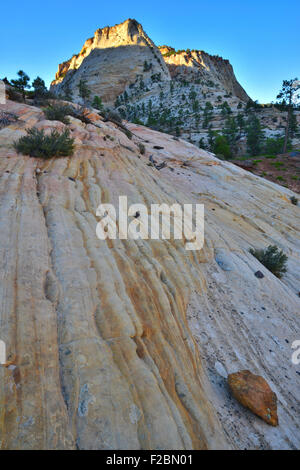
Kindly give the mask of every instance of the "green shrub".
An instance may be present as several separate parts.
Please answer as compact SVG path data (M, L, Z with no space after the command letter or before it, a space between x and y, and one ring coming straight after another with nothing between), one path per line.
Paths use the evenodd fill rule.
M84 101L88 99L91 93L91 92L87 85L87 80L83 79L82 78L77 86L79 90L79 94L80 96Z
M277 162L272 163L272 167L273 166L277 169L281 169L284 165L284 163L280 161L275 161Z
M144 144L140 143L138 145L140 153L143 155L145 154L145 148Z
M52 105L51 105L44 109L44 112L48 120L53 120L62 122L65 124L69 124L69 120L67 116L70 115L74 114L74 108L68 105L56 104Z
M273 138L267 138L264 145L264 152L267 154L273 154L277 155L281 153L282 153L284 142L284 137L275 137ZM290 141L287 148L289 149L291 148Z
M249 249L250 253L254 256L270 271L280 279L286 271L286 265L288 257L275 245L270 245L265 249Z
M92 106L100 111L103 111L103 105L101 97L100 97L96 95L95 94L92 104Z
M290 200L292 204L297 206L298 204L298 200L295 196L291 196L290 199Z
M213 148L213 152L217 155L222 155L225 159L229 159L231 156L231 150L228 142L226 137L221 135L217 135L214 141Z
M76 108L71 105L57 104L53 104L55 105L51 105L44 109L45 114L48 120L56 120L64 123L65 124L69 124L69 120L67 116L71 116L81 121L86 124L92 123L91 121L85 114L85 107L80 108Z
M68 129L61 133L55 130L52 131L50 135L45 135L44 130L40 130L34 128L27 130L27 135L20 138L14 145L17 152L26 155L30 155L31 157L44 158L46 159L54 156L59 157L72 155L74 151L74 139L69 136L70 134Z

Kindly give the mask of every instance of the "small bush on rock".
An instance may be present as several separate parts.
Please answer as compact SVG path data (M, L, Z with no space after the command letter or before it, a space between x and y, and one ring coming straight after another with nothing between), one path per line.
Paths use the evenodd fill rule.
M288 257L275 245L270 245L265 249L249 249L250 253L254 256L270 271L280 279L286 271L286 265Z
M52 120L56 120L64 123L65 124L69 124L69 120L67 116L71 116L81 121L86 124L92 123L91 121L85 114L85 108L83 107L78 109L70 105L58 104L54 104L47 107L44 111L47 119Z
M54 104L47 107L44 111L45 115L48 120L53 120L62 122L65 124L69 124L69 120L67 116L72 115L73 111L73 109L71 106L67 105L58 104Z
M145 154L145 148L144 144L140 143L138 145L140 153L143 155Z
M70 134L68 129L61 133L55 130L52 131L50 135L45 135L44 130L40 130L34 128L27 130L27 135L20 138L14 145L17 152L25 155L29 155L32 157L49 159L54 156L59 157L72 155L74 151L74 139L70 138Z
M297 206L298 204L298 200L295 196L291 196L290 199L290 200L292 204Z

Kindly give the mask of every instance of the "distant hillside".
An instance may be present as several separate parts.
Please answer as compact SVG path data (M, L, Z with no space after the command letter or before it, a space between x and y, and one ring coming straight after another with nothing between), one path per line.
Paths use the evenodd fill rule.
M141 24L131 18L118 25L97 30L94 36L85 42L81 51L67 61L60 64L51 88L58 95L70 94L75 102L81 102L78 87L80 80L84 80L91 91L91 100L95 95L99 96L106 107L114 108L127 120L181 137L203 148L214 150L212 145L213 137L217 133L222 133L225 127L233 127L234 155L244 155L247 151L245 134L246 123L250 110L257 114L266 137L279 137L283 134L286 116L273 106L265 107L257 107L251 100L236 78L232 67L228 60L196 50L184 50L178 51L168 46L157 47L145 32ZM300 143L300 139L294 135L294 145ZM295 118L300 124L300 112ZM234 118L235 122L230 122L229 118Z

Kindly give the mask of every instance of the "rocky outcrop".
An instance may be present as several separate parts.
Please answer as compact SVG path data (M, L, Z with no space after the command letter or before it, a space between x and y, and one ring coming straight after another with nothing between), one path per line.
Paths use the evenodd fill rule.
M35 159L15 153L12 143L32 126L42 129L65 129L65 124L46 120L41 109L9 102L3 111L16 114L19 120L0 130L0 337L7 345L7 364L0 366L0 444L3 449L128 449L299 448L299 375L291 360L291 345L299 333L299 208L290 203L291 191L251 174L184 141L137 125L125 123L133 135L131 140L114 124L99 119L88 125L71 117L69 128L77 144L74 156L47 160ZM118 195L127 195L129 204L142 202L149 208L152 203L203 203L205 207L205 243L202 251L186 251L183 240L99 240L96 236L96 209L101 201L118 205ZM216 360L230 373L248 368L265 378L277 395L280 427L273 428L242 407L229 396L225 379L215 372ZM288 271L281 280L273 276L249 252L249 247L261 247L276 243L288 254ZM167 162L159 171L149 162L150 155L157 165ZM265 277L259 280L253 275L259 268Z
M160 73L164 80L170 79L168 70L163 60L159 50L144 31L142 27L136 20L129 19L118 25L97 30L94 36L85 42L79 54L75 55L67 61L60 64L54 80L50 85L53 92L63 94L69 87L75 100L79 100L78 85L81 79L85 80L93 95L97 95L101 97L104 103L113 103L117 97L131 84L136 82L145 72L146 76ZM149 64L149 70L145 67L145 63Z
M168 46L161 46L159 48L168 67L172 78L179 78L187 80L204 79L212 81L216 84L220 83L227 92L246 102L250 99L246 92L241 86L236 79L232 66L229 61L218 56L213 56L198 50L176 51L172 48Z

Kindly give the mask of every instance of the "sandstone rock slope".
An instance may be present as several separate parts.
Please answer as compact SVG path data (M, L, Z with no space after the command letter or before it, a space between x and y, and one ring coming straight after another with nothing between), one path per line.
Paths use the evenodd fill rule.
M253 175L185 142L146 128L127 123L134 136L131 140L113 124L99 119L92 124L84 124L72 117L69 127L76 141L75 156L44 161L15 153L12 144L29 127L64 130L65 124L46 120L39 108L8 102L4 109L17 115L19 120L0 131L0 307L0 338L7 343L7 364L0 367L0 444L2 449L157 449L299 448L299 373L291 361L291 344L299 335L299 299L300 271L299 208L289 203L290 191ZM204 203L206 217L204 249L200 251L186 251L182 240L99 240L95 235L98 203L110 202L118 206L118 195L127 195L129 203L144 203L149 209L151 203ZM225 379L216 374L214 367L216 360L224 365L229 373L244 368L265 377L278 398L279 427L273 428L243 408L229 395ZM279 281L249 254L249 247L263 247L271 243L279 244L289 256L288 273ZM150 155L159 163L168 162L160 171L148 164ZM264 279L257 279L253 273L259 269L265 274ZM145 147L144 155L139 148L141 142Z

